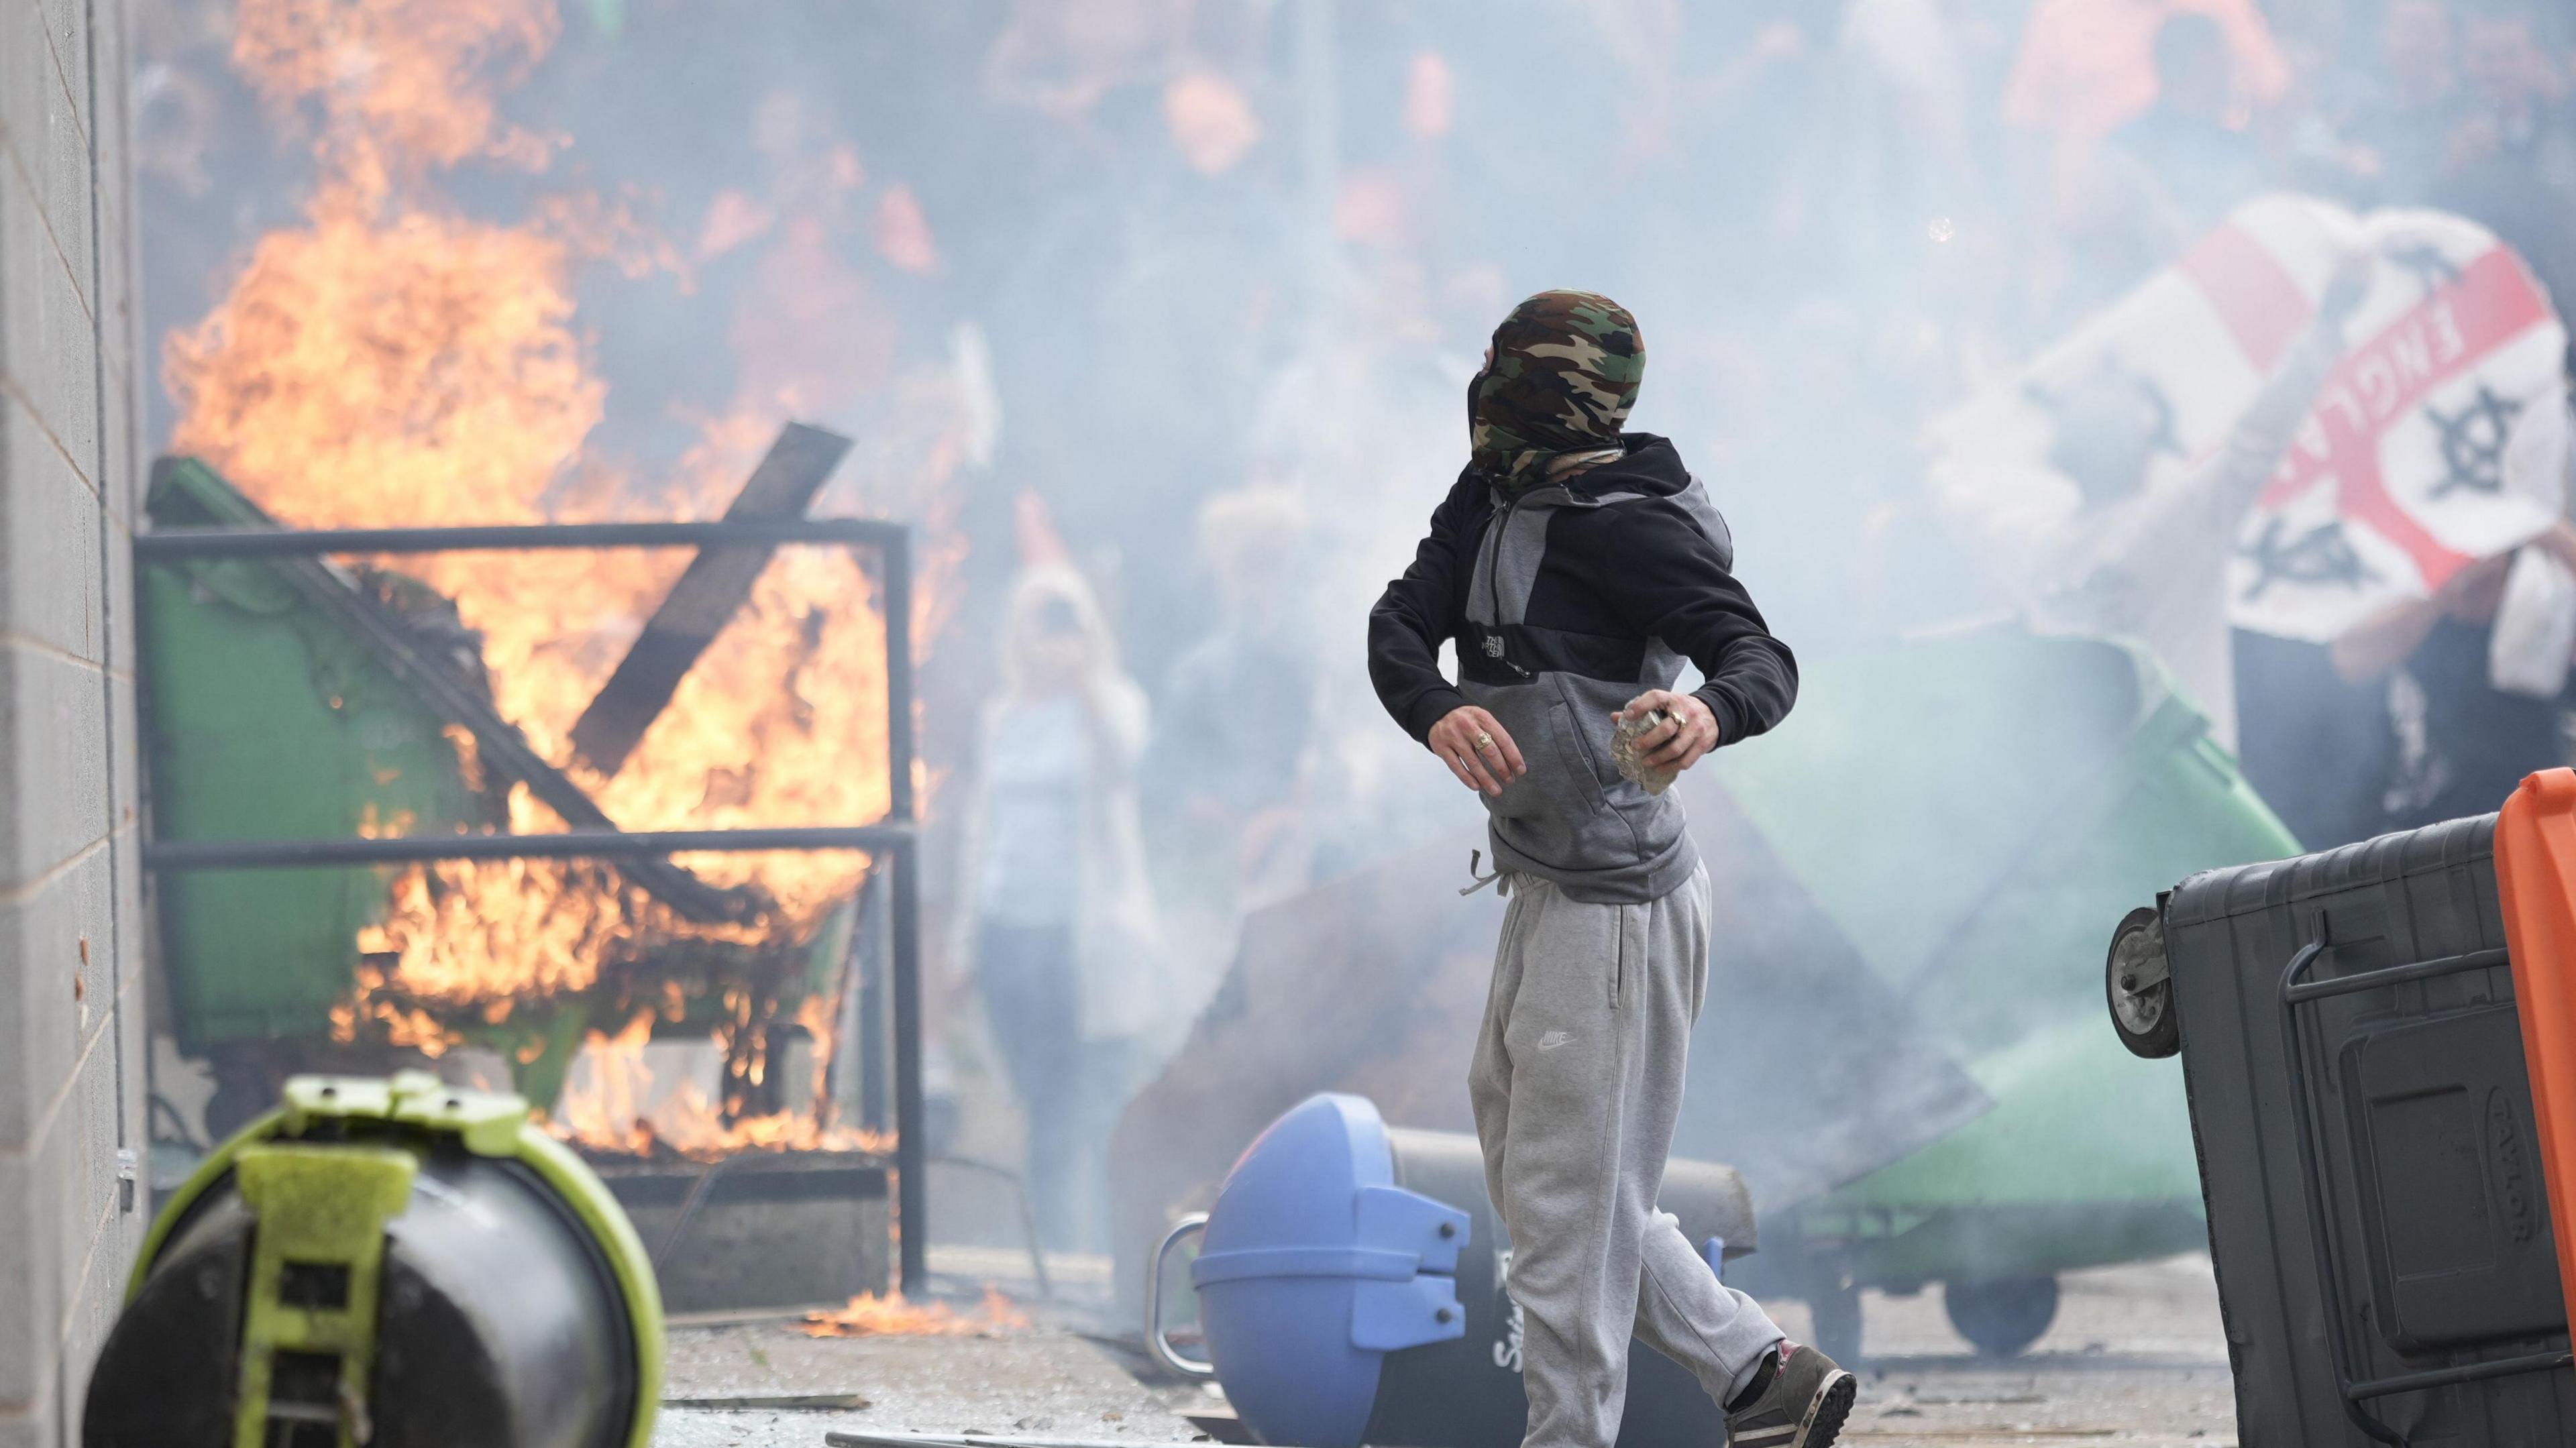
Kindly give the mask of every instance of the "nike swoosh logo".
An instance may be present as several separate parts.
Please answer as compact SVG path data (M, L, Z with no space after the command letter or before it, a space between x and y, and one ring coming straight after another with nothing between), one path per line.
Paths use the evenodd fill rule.
M1562 1031L1552 1031L1543 1036L1536 1044L1539 1051L1551 1051L1572 1043L1573 1038L1567 1033Z

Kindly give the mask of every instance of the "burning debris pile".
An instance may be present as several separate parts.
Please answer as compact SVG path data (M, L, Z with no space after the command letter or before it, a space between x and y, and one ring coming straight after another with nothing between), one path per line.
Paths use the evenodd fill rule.
M675 1081L661 1082L645 1056L658 1017L644 1009L613 1035L590 1031L583 1055L552 1121L560 1133L592 1150L652 1157L670 1155L707 1159L741 1151L891 1152L892 1138L833 1120L828 1109L747 1113L709 1096L697 1080L681 1073ZM832 1056L832 1024L827 1018L839 994L818 992L805 998L790 1022L813 1042L811 1100L829 1101L824 1078ZM766 1075L772 1053L766 1049L751 1057L752 1069ZM763 1022L763 1045L772 1044L778 1022ZM749 1082L755 1090L768 1085L764 1079ZM731 1036L720 1032L718 1044L729 1044Z
M674 253L610 202L580 193L542 199L515 223L469 216L440 190L441 175L467 161L541 177L566 138L534 135L501 120L495 97L545 57L560 23L549 0L242 0L232 58L282 120L312 128L319 179L299 221L262 237L216 310L166 344L166 374L181 411L172 450L205 460L280 523L293 527L419 526L802 514L846 443L782 488L769 474L798 428L751 474L757 450L800 399L792 386L744 392L665 476L647 479L585 450L608 395L576 318L575 265L671 266ZM824 1080L836 1044L857 898L873 863L858 852L697 855L654 867L703 889L654 889L643 867L546 860L442 862L397 870L333 1033L339 1041L410 1047L433 1056L469 1043L506 1055L541 1102L579 1054L585 1067L554 1111L559 1128L598 1149L703 1155L754 1147L867 1149L884 1144L832 1123ZM530 834L606 822L631 830L849 824L888 813L884 596L862 559L838 548L784 548L771 557L739 549L427 554L342 572L367 593L422 592L453 608L465 676L554 781L551 793L493 756L490 731L449 727L461 776L485 805L478 820L368 819L370 835L501 828ZM655 1033L712 1040L724 1063L717 1084L648 1097L643 1045ZM811 1111L786 1111L785 1043L810 1042ZM671 656L671 612L703 627Z

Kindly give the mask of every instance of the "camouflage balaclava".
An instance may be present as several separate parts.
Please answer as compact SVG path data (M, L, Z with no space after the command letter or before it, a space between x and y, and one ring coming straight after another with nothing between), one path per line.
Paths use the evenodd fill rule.
M1471 467L1505 491L1519 491L1565 473L1566 468L1618 456L1624 422L1638 394L1646 353L1633 317L1625 308L1598 293L1558 290L1538 293L1516 306L1493 334L1493 361L1470 383Z

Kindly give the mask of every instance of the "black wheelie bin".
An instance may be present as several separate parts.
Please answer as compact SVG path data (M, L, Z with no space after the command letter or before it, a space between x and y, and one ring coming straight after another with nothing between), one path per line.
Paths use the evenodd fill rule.
M2499 815L2463 819L2308 856L2193 875L2120 923L2105 972L2115 1030L2139 1055L2181 1054L2245 1448L2367 1448L2371 1443L2503 1447L2576 1444L2576 1392L2549 1169L2551 1128L2576 1128L2566 1095L2535 1086L2567 1083L2566 975L2576 924L2566 896L2576 875L2576 773L2536 774L2505 810L2509 887L2499 894Z

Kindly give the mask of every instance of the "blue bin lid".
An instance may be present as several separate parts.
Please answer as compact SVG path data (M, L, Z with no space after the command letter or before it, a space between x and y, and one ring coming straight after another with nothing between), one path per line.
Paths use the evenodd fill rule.
M1366 1098L1330 1093L1313 1096L1277 1120L1250 1145L1221 1185L1192 1274L1211 1360L1239 1415L1265 1442L1339 1448L1356 1446L1370 1414L1385 1352L1462 1337L1465 1325L1453 1277L1471 1223L1466 1211L1393 1185L1393 1154L1382 1118Z

